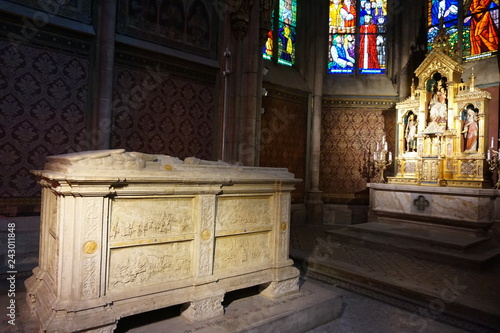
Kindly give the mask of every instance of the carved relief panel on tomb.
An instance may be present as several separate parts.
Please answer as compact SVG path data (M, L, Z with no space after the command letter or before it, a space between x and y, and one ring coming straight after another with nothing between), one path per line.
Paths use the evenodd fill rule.
M102 237L101 232L102 226L101 222L105 213L103 201L102 197L92 197L84 199L78 197L77 200L82 202L81 206L84 212L83 217L83 225L80 242L82 244L81 251L82 258L80 270L84 279L81 280L80 293L82 298L87 298L98 297L100 284L100 275L99 273L101 261L101 253L100 246Z
M271 262L270 250L271 244L271 232L259 232L257 233L241 234L216 238L214 260L214 273L219 274L226 272L249 268L258 265L266 264Z
M109 263L109 269L108 290L113 292L122 290L131 287L137 287L156 284L189 278L193 276L192 267L192 256L193 248L192 241L186 241L144 246L134 246L123 248L112 249L110 254Z
M273 200L271 196L264 196L232 197L222 197L218 198L217 205L216 234L214 261L214 272L218 273L230 271L236 269L269 263L271 259L270 253L271 243L270 244L274 219L273 217L274 209L271 209Z
M112 200L109 231L109 265L108 290L113 292L122 290L126 288L157 284L192 277L194 273L192 265L194 230L193 205L194 199L190 197L170 197L168 198L158 198L140 199L120 198Z
M289 242L288 244L289 235L290 212L288 208L288 202L290 202L290 194L282 194L281 197L280 212L281 210L280 231L283 234L280 236L279 253L279 260L287 260L289 256L288 257L289 251Z
M246 230L250 231L251 228L267 228L268 230L272 227L271 204L272 197L268 196L264 196L260 197L246 197L248 198L222 197L217 200L217 208L218 212L216 224L216 231L217 235L234 231Z
M213 195L205 195L200 197L201 220L200 233L199 260L198 258L197 276L207 276L212 274L213 268L214 230L215 217L216 213L215 209L216 207L216 197Z
M111 242L136 240L141 239L147 239L153 237L169 237L175 235L191 234L194 232L193 221L193 199L189 197L187 198L163 198L145 200L129 199L117 199L113 201L112 205L109 236Z

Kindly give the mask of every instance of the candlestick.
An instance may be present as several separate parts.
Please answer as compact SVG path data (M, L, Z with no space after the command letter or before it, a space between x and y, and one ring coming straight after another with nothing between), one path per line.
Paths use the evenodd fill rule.
M374 152L374 165L377 172L379 178L378 182L381 183L385 183L384 174L386 167L392 163L392 154L390 151L387 155L387 151L380 151L378 152ZM388 157L388 160L385 159Z
M500 161L499 157L500 153L500 149L495 151L492 147L492 149L488 150L487 157L487 163L490 165L489 170L493 172L496 170L497 172L497 181L493 188L496 189L500 189Z
M491 137L491 142L490 147L493 148L494 148L494 137Z

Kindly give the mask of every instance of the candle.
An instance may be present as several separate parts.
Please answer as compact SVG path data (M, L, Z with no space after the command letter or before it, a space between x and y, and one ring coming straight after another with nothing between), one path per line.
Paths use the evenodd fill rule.
M392 152L389 152L389 161L392 161Z
M377 141L376 146L376 151L379 151L379 144Z
M388 149L387 142L384 142L384 150L387 151L388 150L387 147Z
M491 160L491 150L488 150L487 153L487 160Z
M374 155L374 160L377 160L377 154L375 151L374 153L373 157Z
M490 147L493 148L494 148L494 137L491 137L491 143Z

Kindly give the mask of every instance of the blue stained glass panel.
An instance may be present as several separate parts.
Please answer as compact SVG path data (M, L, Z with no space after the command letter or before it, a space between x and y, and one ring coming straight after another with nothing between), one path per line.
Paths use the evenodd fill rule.
M454 25L456 25L456 21L458 17L459 5L459 0L429 0L429 10L428 25L431 26L439 25L440 20L442 20L446 28Z
M267 33L266 42L262 49L263 57L265 59L270 60L277 56L278 63L285 65L292 66L295 61L295 52L296 26L297 4L296 0L279 0L278 5L272 13L272 29ZM277 46L277 52L273 49Z
M280 22L280 27L278 30L278 46L279 50L278 59L278 63L286 65L293 65L295 58L295 38L296 34L295 31L295 27Z

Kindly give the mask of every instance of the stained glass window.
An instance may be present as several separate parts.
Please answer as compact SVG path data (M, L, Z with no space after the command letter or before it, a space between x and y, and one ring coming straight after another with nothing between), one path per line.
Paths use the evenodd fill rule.
M328 73L355 73L356 71L363 74L379 74L385 72L386 64L386 30L387 0L367 1L347 0L330 0L329 15L329 44Z
M296 0L280 0L276 2L278 7L273 12L272 25L272 29L268 32L266 44L263 48L263 58L270 60L275 56L278 63L291 66L295 63L295 51L296 47L295 43L296 35L296 15L297 7ZM274 51L275 47L277 50L276 54ZM280 13L277 16L276 13Z
M498 50L499 3L499 0L428 0L428 50L433 49L433 42L440 28L444 27L449 39L450 55L459 55L466 61L474 60L495 55Z

